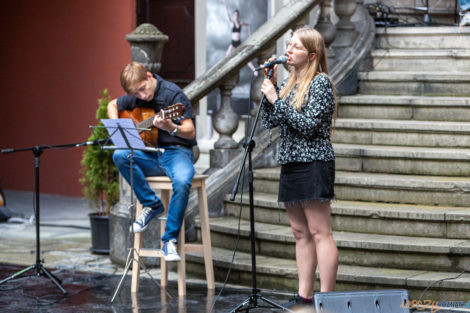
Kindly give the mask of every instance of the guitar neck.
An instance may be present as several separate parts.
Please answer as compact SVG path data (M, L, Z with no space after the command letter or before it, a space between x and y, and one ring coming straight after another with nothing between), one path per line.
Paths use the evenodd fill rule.
M136 128L149 128L153 127L153 121L155 116L158 115L162 115L159 113L142 121L136 124ZM139 130L137 131L141 132L144 130Z
M182 116L184 112L184 105L180 103L176 104L172 105L165 109L148 118L147 118L136 124L137 129L138 128L146 128L148 129L153 127L153 123L154 117L158 115L161 118L169 119L172 118L178 118ZM143 130L139 130L140 133Z

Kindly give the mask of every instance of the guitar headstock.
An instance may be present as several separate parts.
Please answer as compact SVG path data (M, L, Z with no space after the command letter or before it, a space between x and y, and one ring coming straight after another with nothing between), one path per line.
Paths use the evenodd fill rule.
M185 108L184 104L180 103L176 103L164 109L159 113L165 117L163 118L173 119L181 117L184 114Z

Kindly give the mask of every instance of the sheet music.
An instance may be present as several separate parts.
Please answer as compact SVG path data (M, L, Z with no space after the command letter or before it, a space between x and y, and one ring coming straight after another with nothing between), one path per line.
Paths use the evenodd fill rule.
M101 119L101 120L106 128L115 147L104 147L102 148L119 149L132 149L157 152L163 153L165 149L158 148L146 147L139 134L132 120L125 118L121 118L119 119ZM122 129L122 132L119 130Z

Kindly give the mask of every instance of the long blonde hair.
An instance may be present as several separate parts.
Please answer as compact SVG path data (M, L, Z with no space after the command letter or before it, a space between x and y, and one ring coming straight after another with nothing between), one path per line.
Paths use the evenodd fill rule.
M302 26L294 31L292 35L296 34L302 44L307 50L308 54L314 53L317 55L309 63L305 76L299 86L293 101L289 104L293 106L299 113L302 106L308 98L309 87L313 78L317 75L322 73L326 75L332 84L335 102L335 111L334 116L336 116L336 108L337 104L336 97L336 92L332 81L328 74L326 50L324 41L320 33L316 30L308 26ZM296 83L297 78L296 73L293 67L290 67L289 72L290 72L288 80L280 92L280 98L285 99L294 88Z

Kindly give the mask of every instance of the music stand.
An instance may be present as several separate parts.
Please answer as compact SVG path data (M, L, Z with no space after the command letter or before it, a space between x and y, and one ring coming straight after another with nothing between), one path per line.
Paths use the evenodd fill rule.
M134 150L139 150L152 152L163 153L165 149L149 147L146 147L139 134L138 130L148 131L150 129L144 128L145 129L136 128L132 120L130 119L101 119L102 123L107 130L114 145L115 146L107 146L102 148L107 149L119 149L130 150L130 176L131 198L131 203L129 207L131 214L131 221L135 220L134 211L133 209L135 205L133 195L133 160ZM129 252L126 262L125 269L111 300L111 304L121 289L131 264L135 261L132 255L133 247Z
M265 96L263 95L261 99L257 113L253 123L249 137L245 140L244 145L245 151L240 166L238 176L231 195L230 200L234 201L245 164L248 155L248 170L247 177L248 175L249 197L250 219L250 235L251 251L252 273L252 294L246 299L232 310L231 313L243 311L248 312L252 309L261 308L277 308L285 311L292 312L292 311L271 300L266 298L259 294L260 290L257 288L256 275L255 235L254 212L253 179L252 157L251 153L256 144L253 138ZM274 73L272 67L268 72L267 78L270 79ZM258 300L262 300L271 306L263 306L259 305Z
M1 152L5 154L24 151L32 151L34 155L34 163L35 173L34 177L35 181L35 189L34 193L35 197L34 206L35 219L36 237L36 263L14 274L7 278L0 281L0 285L6 282L16 278L32 270L35 270L37 276L47 276L64 295L68 293L61 285L62 281L51 273L43 266L44 260L40 258L40 191L39 187L40 161L40 156L45 149L56 149L82 146L87 145L99 144L103 142L101 139L93 142L87 142L70 144L56 145L46 145L17 149L2 149Z

